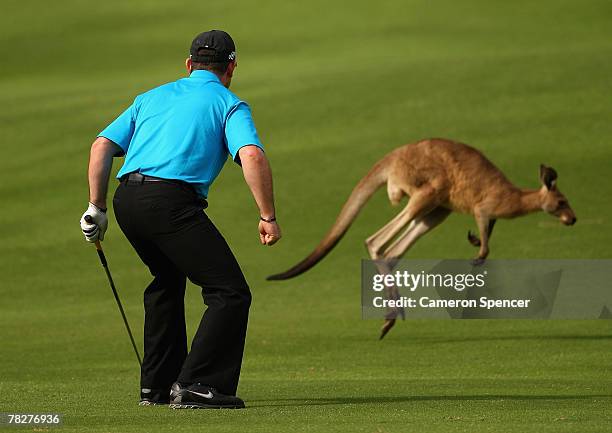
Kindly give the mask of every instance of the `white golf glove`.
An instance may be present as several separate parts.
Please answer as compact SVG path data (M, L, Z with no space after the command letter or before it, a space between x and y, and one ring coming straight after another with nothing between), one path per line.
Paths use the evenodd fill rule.
M92 243L98 240L102 241L108 226L108 218L106 214L106 210L101 209L89 202L89 207L80 219L81 228L86 240L87 241ZM85 216L91 216L92 223L85 222Z

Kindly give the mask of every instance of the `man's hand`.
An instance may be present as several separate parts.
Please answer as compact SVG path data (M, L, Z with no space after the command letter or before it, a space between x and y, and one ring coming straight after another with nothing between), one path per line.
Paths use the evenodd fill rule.
M98 240L102 241L108 226L108 218L105 210L99 208L91 203L89 203L89 206L81 218L80 222L81 228L86 240L87 241L92 243ZM86 216L90 216L93 223L88 223L85 219Z
M270 246L274 244L282 237L280 229L276 221L272 222L268 222L261 220L259 224L260 242L261 240L262 245L266 245Z

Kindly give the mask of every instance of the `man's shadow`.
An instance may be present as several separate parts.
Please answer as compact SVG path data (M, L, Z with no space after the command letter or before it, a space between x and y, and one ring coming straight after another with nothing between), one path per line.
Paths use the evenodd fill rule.
M430 401L492 401L499 400L522 401L528 401L549 400L553 401L576 400L588 400L602 398L612 398L612 394L568 395L533 395L511 394L482 394L480 395L428 395L396 396L386 397L382 396L364 397L341 397L319 398L256 399L254 400L249 399L249 403L254 403L252 407L282 407L305 406L351 405L360 404L375 404L396 403Z

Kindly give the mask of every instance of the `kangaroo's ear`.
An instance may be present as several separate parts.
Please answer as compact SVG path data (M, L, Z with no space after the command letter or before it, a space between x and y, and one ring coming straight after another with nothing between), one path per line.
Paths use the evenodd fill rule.
M545 185L548 190L552 190L555 186L557 178L557 173L552 167L548 167L541 163L540 168L540 179L543 185Z

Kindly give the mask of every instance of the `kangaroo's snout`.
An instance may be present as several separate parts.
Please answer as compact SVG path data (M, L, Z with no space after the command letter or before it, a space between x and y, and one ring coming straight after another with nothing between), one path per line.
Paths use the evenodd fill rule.
M576 216L572 215L571 216L567 215L562 215L560 219L561 219L561 222L565 225L570 226L574 225L577 221L577 220Z

